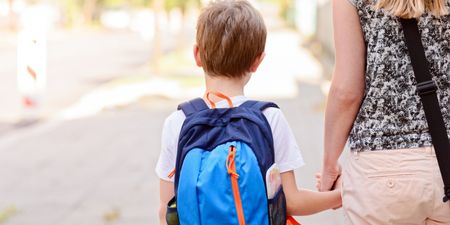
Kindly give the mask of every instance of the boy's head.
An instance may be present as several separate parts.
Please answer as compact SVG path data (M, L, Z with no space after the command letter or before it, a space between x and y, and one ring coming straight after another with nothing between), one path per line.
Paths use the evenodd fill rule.
M256 71L264 56L267 32L263 19L259 12L246 1L242 0L219 0L211 3L205 8L198 19L197 30L197 44L194 50L197 64L202 67L208 76L225 76L231 78L240 78L244 77L248 74Z

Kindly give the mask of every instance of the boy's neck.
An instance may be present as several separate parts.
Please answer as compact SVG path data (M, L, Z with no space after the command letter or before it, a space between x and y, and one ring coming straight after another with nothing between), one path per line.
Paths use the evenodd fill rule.
M244 88L247 83L249 79L250 75L244 77L239 79L235 78L230 78L223 76L211 76L207 75L205 76L206 86L206 91L214 91L219 92L229 97L242 96L244 95ZM224 99L216 98L215 96L211 99L215 102L217 102L222 100Z

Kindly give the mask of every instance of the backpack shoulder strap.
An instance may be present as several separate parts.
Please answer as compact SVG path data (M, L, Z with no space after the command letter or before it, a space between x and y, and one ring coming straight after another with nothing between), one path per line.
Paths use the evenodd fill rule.
M186 116L187 117L197 112L205 110L210 108L206 105L206 104L202 98L196 98L196 99L183 103L178 106L178 110L182 110L183 112Z
M279 106L274 103L270 102L258 101L251 100L244 102L240 107L252 108L259 111L263 111L268 108L279 108Z

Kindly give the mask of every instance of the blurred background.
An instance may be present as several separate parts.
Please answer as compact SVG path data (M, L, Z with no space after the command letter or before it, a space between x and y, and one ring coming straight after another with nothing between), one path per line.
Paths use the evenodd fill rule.
M50 225L157 224L159 181L154 172L160 149L160 134L164 120L179 103L204 94L202 70L196 67L191 52L195 39L196 18L207 0L0 0L0 225ZM246 94L252 98L276 101L280 105L288 119L299 143L307 165L296 172L298 186L314 189L314 174L321 169L323 112L333 64L333 51L330 0L254 0L253 4L262 12L269 30L265 61L246 89ZM298 219L304 224L343 224L340 210Z

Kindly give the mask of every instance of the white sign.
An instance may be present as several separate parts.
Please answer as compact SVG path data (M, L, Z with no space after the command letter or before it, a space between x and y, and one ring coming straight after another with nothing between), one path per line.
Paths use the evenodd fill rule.
M42 32L33 32L25 30L19 34L18 49L18 75L17 79L18 89L21 95L22 95L23 103L26 107L35 107L39 104L46 86L47 72L47 40L46 35Z

